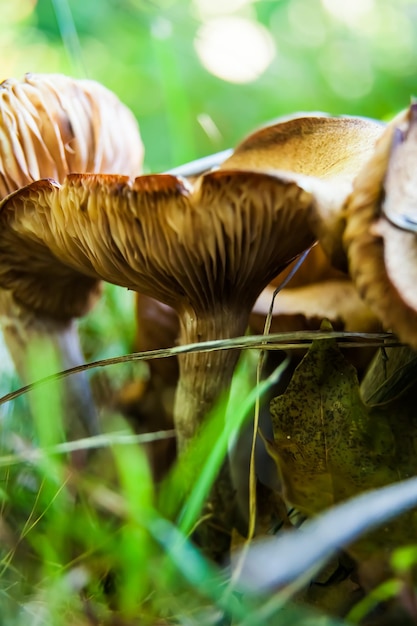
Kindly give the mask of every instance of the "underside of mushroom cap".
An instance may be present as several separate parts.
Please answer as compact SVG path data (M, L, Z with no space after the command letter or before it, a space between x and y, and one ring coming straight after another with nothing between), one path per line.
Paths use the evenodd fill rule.
M136 120L130 110L121 103L113 93L100 84L90 80L76 80L60 74L27 74L22 80L10 79L0 82L0 198L19 188L39 179L49 177L62 181L69 172L112 172L134 176L140 174L143 157L143 148Z
M33 184L34 190L30 212L26 211L24 202L19 203L19 215L13 215L14 197L25 197L27 186L4 199L0 206L1 236L0 271L0 287L12 293L15 300L30 312L63 321L86 314L101 293L100 280L75 271L67 265L60 263L33 228L35 220L42 230L42 205L37 203L43 194L56 186L53 181L41 180ZM26 233L24 237L19 237L19 231ZM7 302L5 293L1 302Z
M132 181L125 177L106 175L71 175L62 185L49 181L39 181L7 197L0 206L0 284L10 288L12 280L17 297L24 303L29 296L30 285L26 286L27 270L25 250L36 256L42 246L54 257L73 269L94 279L100 278L145 293L179 309L190 307L196 311L204 311L208 307L246 304L250 308L263 287L296 256L312 244L314 237L306 226L306 216L311 208L312 196L296 184L265 173L245 171L218 171L203 176L192 189L178 178L167 175L142 176Z
M400 229L388 220L384 212L385 205L399 216L414 206L415 190L414 176L417 133L415 119L411 108L403 112L392 121L377 144L375 152L358 177L347 205L347 222L344 240L349 260L349 270L360 294L380 318L385 328L392 330L404 341L417 348L417 300L415 296L415 287L417 280L417 234ZM401 132L402 140L397 142L397 131Z

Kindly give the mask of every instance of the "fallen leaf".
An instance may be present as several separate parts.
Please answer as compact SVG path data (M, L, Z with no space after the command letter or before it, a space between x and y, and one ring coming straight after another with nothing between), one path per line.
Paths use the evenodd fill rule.
M333 339L315 340L306 355L296 369L285 393L271 401L271 411L274 433L274 442L270 445L281 476L285 498L295 507L309 516L366 489L376 488L399 479L395 464L395 441L387 415L386 410L366 406L361 398L356 370L344 357ZM328 324L321 329L329 330Z

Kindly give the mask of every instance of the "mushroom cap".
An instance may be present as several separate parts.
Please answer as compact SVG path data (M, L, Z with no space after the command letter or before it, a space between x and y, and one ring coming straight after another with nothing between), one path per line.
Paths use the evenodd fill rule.
M327 280L332 280L347 279L347 274L338 269L334 268L330 262L329 258L325 253L321 245L318 241L311 249L301 265L287 283L285 288L292 288L316 283ZM295 260L280 274L271 281L271 285L278 288L293 270L298 260Z
M136 120L130 110L122 104L113 93L100 84L91 80L76 80L60 74L26 74L23 80L8 79L0 83L0 198L38 179L51 177L61 182L69 172L112 172L134 176L140 174L143 157L143 148Z
M178 309L204 313L207 309L232 307L249 311L263 287L295 257L312 244L314 237L306 226L306 215L311 208L312 196L296 184L267 173L244 171L217 171L201 177L193 188L171 175L148 175L131 180L126 177L107 175L70 175L62 185L50 180L38 181L12 194L0 204L0 285L12 289L21 303L40 309L46 306L58 313L61 307L53 283L44 284L42 299L33 294L32 285L35 266L56 263L57 258L65 265L93 279L101 278L156 298ZM31 264L26 265L29 253Z
M291 288L286 288L279 292L275 299L272 314L271 332L289 332L302 329L309 330L318 330L323 319L329 320L333 327L350 332L375 332L381 329L377 319L370 309L360 298L353 284L347 279L333 279ZM262 333L274 290L272 287L267 287L261 294L256 302L251 315L251 325L255 333Z
M398 222L406 215L411 221L416 220L415 159L417 152L417 126L413 105L392 120L378 142L374 153L357 178L346 208L347 221L344 240L349 261L349 270L360 294L380 318L385 328L391 329L405 342L417 348L417 299L415 293L417 278L417 235L413 232L407 232L394 225L387 217Z
M34 181L49 177L62 181L69 172L118 172L129 175L139 175L142 166L143 148L137 123L131 111L121 103L113 93L100 84L90 80L76 80L60 74L27 74L23 80L9 79L0 83L0 198ZM88 277L58 263L39 238L29 236L24 257L19 257L18 248L9 247L2 260L4 272L13 264L15 275L25 274L25 284L21 286L11 277L3 283L3 287L12 291L1 295L1 310L14 308L10 298L19 295L21 288L28 294L19 301L34 311L63 320L86 313L100 294L98 278ZM39 189L49 188L50 183L38 182ZM4 241L12 233L3 232Z
M311 250L299 269L284 288L279 291L274 300L270 329L272 333L306 330L319 330L323 319L329 320L334 329L349 332L376 332L381 330L381 322L369 306L362 300L349 276L333 268L318 243ZM250 317L250 327L255 334L264 332L266 317L270 308L275 285L281 285L288 268L263 290L256 302ZM348 358L361 372L368 364L374 350L369 348L358 348L349 351ZM292 351L293 356L300 355L303 351Z
M278 170L281 176L287 176L315 195L314 209L309 217L311 227L335 265L345 269L346 263L341 243L344 226L343 205L352 188L353 180L363 165L371 155L376 141L384 130L384 124L367 118L322 116L303 116L265 127L251 135L239 145L231 156L222 164L222 168L248 168L267 171Z
M222 168L244 168L259 169L272 168L327 179L340 178L350 180L356 175L358 168L367 158L374 143L384 129L380 122L366 118L344 117L323 116L302 116L265 127L253 133L237 146L232 155L222 163Z

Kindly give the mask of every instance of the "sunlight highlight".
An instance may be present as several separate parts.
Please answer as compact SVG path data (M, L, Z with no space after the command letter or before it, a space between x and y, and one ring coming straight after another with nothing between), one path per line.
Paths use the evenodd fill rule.
M335 42L327 46L323 52L318 55L318 64L326 81L334 92L340 97L351 100L356 100L366 97L372 90L374 83L374 79L371 61L367 47L362 45L357 42L355 44L348 42Z
M364 20L370 17L375 10L375 5L374 0L349 0L349 3L344 0L320 0L325 10L335 18L352 27L359 25Z
M210 17L235 13L245 7L252 4L255 0L193 0L193 3L200 15L205 19Z
M212 74L226 81L234 83L248 83L257 79L268 67L276 55L276 50L273 38L265 27L254 21L246 18L235 16L228 16L209 20L199 28L194 43L195 48L202 64Z
M36 4L36 0L14 0L14 2L4 2L0 3L0 19L3 27L17 24L27 18L33 13Z
M326 40L326 26L322 10L317 12L317 6L308 0L293 0L287 7L288 18L291 30L290 32L291 40L299 46L310 48L317 48L324 45Z

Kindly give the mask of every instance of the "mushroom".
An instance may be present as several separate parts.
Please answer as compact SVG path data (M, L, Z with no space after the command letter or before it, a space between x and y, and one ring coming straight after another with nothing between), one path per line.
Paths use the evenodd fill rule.
M101 278L156 298L176 309L180 322L180 343L184 344L244 334L253 304L265 285L295 257L313 243L313 236L305 226L306 215L311 208L312 196L296 185L271 174L246 171L219 171L202 176L193 188L171 175L149 175L130 180L126 176L70 175L62 185L49 180L39 181L9 196L0 204L0 284L14 291L15 297L28 306L33 298L31 286L33 279L32 268L43 262L45 252L70 268L93 279ZM237 356L236 350L183 354L179 360L180 376L176 394L174 415L180 449L184 449L223 390L228 388ZM16 249L32 255L29 274L27 264L17 257ZM49 282L44 289L48 296Z
M108 89L93 80L76 80L61 74L26 74L23 80L8 79L0 83L0 198L32 182L47 177L62 181L68 173L95 172L137 175L142 171L143 145L139 136L137 123L131 111Z
M346 227L343 240L349 263L349 271L360 294L380 319L384 327L396 333L401 340L417 349L417 302L415 286L417 278L416 263L417 255L416 212L415 158L417 151L417 106L413 104L390 122L377 144L374 152L359 174L346 206Z
M334 118L324 115L307 116L298 114L290 118L265 127L252 134L237 147L231 155L227 152L215 155L216 159L200 161L178 168L174 172L196 177L201 169L218 163L222 156L227 157L219 167L223 170L238 168L274 172L286 180L294 182L315 194L314 211L309 213L308 218L316 235L327 237L328 229L333 227L340 231L340 210L351 189L353 179L372 152L376 140L384 130L384 124L368 119L351 117ZM137 301L138 332L135 348L148 349L148 335L154 337L152 347L166 347L173 344L177 335L174 311L165 305L139 295ZM327 258L317 245L291 282L291 287L328 279L349 280L342 272L332 269ZM172 385L176 379L175 363L158 365L156 361L151 367L157 378L161 377L166 385ZM251 319L252 328L258 332L263 329L259 304ZM339 292L349 299L352 288L342 285ZM271 297L271 291L266 290L261 301ZM278 299L277 308L280 301L291 296L282 294ZM274 284L279 284L285 274L280 274ZM149 323L149 308L153 311L152 324ZM327 300L332 296L326 286ZM317 311L317 316L321 316L322 308ZM314 279L312 275L312 263L314 263ZM338 310L343 308L342 302ZM369 310L366 315L369 319Z
M325 317L330 320L334 328L352 332L377 332L380 328L380 323L370 309L360 298L354 286L350 280L344 278L337 280L325 280L296 287L288 287L281 290L275 300L272 312L271 332L276 333L303 330L318 330L321 322ZM255 333L261 333L264 327L266 315L268 314L274 291L272 286L265 289L255 303L251 316L251 327Z
M73 79L62 75L41 75L27 74L23 80L9 79L0 84L0 198L34 181L48 177L62 181L69 172L118 172L135 176L140 173L143 154L142 144L134 116L113 93L94 81ZM63 369L83 362L74 318L86 314L100 294L99 279L84 276L59 264L42 245L28 240L25 251L18 248L7 251L11 258L2 257L1 265L11 262L22 270L27 279L23 289L18 280L5 281L0 292L0 318L5 339L21 378L28 382L28 348L35 343L47 342L53 347ZM90 390L84 375L78 375L66 380L64 406L73 436L78 430L78 422L80 417L89 434L97 432L98 426Z
M308 221L317 233L316 211L320 208L320 215L326 214L332 221L336 214L336 224L341 207L352 186L352 180L371 153L376 140L382 133L384 126L376 121L356 118L341 118L300 116L266 127L254 133L241 143L232 154L220 167L221 171L247 169L271 173L290 183L305 189L312 197L311 209L305 213L305 222L298 227L309 230ZM175 341L174 312L155 302L153 307L158 313L152 321L162 332L160 339L166 346ZM337 283L337 294L358 304L358 299L352 298L352 285L347 286L349 279L329 267L329 262L321 254L321 262L325 267L323 276L339 278L343 284ZM333 283L314 288L315 305L319 304L323 296L323 289L329 303L329 297L334 298L335 291ZM156 381L162 373L164 383L170 386L175 380L175 368L167 370L164 366L163 371L153 372ZM256 331L262 332L264 318L255 311L250 318L251 326ZM366 307L357 305L362 317L355 322L375 320ZM149 303L138 297L138 320L144 322L141 308ZM177 424L180 403L177 396L175 411ZM318 325L323 308L316 308ZM289 296L282 294L276 299L279 308L281 299ZM297 321L305 326L307 319L298 317ZM338 313L346 305L346 301L341 301ZM143 327L138 339L143 341ZM311 273L311 265L307 260L306 266ZM196 174L196 170L190 169L186 173ZM311 254L317 259L317 248ZM185 341L183 331L179 341ZM237 448L240 452L244 446L238 444ZM306 284L313 279L307 277ZM239 489L236 480L234 485ZM244 477L242 483L247 484ZM279 316L282 323L283 316Z

